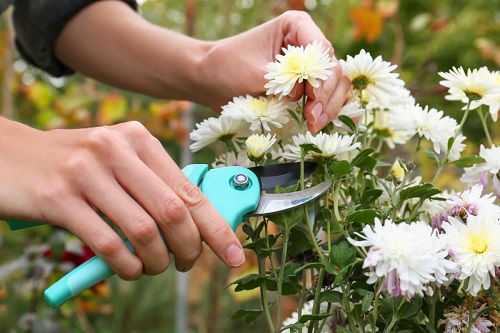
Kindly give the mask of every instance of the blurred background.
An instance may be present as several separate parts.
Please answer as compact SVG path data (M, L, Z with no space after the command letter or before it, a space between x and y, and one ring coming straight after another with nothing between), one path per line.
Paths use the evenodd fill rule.
M445 89L439 85L438 71L446 71L453 66L476 68L487 65L490 70L498 70L500 62L500 0L494 0L377 0L142 0L140 8L141 15L151 22L201 39L214 40L242 32L291 9L308 11L334 45L337 58L357 54L361 48L396 64L408 87L420 103L429 104L456 118L461 105L444 101ZM114 278L97 286L58 309L53 309L45 304L41 295L44 289L70 268L89 258L93 254L79 240L64 231L46 226L15 232L9 231L5 223L0 222L0 332L234 332L262 332L266 330L262 318L248 325L239 320L231 320L232 314L244 304L246 308L259 308L257 292L234 293L227 283L257 269L249 252L245 267L231 271L219 264L208 248L189 276L178 274L172 269L159 276L144 278L136 282L127 282ZM215 154L207 150L192 157L187 150L188 134L194 123L218 111L183 101L158 100L116 89L78 75L62 78L53 78L30 66L19 57L13 45L9 13L4 13L0 19L0 115L23 122L39 129L71 128L107 125L129 120L139 120L163 143L168 152L182 164L197 162L211 163ZM484 139L479 119L474 113L466 124L464 133L476 146ZM451 169L438 186L454 187L458 179L455 171ZM433 172L432 162L423 156L421 161L424 178ZM295 309L295 299L285 301L286 314ZM499 135L498 122L494 131Z

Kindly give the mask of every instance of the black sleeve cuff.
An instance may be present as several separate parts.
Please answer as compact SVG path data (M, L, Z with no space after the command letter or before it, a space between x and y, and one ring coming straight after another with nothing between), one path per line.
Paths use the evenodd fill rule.
M74 71L61 62L54 54L54 45L57 38L67 22L82 9L97 0L17 0L14 7L13 20L16 33L16 38L15 43L21 55L30 63L56 77L72 74ZM129 5L135 10L137 10L137 4L135 0L121 0Z

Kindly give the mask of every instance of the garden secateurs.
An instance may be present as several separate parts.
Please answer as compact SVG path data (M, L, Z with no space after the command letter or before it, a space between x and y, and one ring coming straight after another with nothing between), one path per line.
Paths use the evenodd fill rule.
M287 163L251 168L233 166L211 169L205 164L194 164L186 166L182 170L189 180L198 186L211 203L222 215L234 231L246 216L262 216L282 212L300 206L317 198L327 191L331 186L331 180L327 180L315 186L303 190L286 193L267 193L274 190L276 186L286 187L297 183L300 173L300 163ZM44 291L44 297L51 306L57 307L81 292L110 277L115 274L107 264L99 256L95 256L68 273ZM34 223L8 220L10 228L14 230L39 225ZM304 177L308 177L317 166L313 163L304 163ZM131 244L125 240L129 249L134 252Z

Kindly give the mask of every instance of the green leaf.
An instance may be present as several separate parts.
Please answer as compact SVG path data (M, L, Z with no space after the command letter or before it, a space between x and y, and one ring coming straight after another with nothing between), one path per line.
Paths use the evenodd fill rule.
M328 290L326 291L321 292L320 297L320 302L337 303L341 304L342 302L342 297L343 299L342 293L338 292L339 291Z
M355 222L364 224L371 223L373 222L376 217L380 217L380 215L376 210L372 209L362 209L364 210L359 210L349 214L346 217L346 221L351 222Z
M240 309L232 314L231 319L235 320L236 319L244 319L247 324L256 320L260 315L263 311L262 310L254 309Z
M363 207L367 207L381 196L383 192L383 190L379 189L368 189L370 190L366 190L363 194L360 201L361 201Z
M370 148L369 148L362 151L352 160L351 164L361 169L365 169L369 171L371 171L375 166L377 162L377 160L369 155L373 152L374 152L374 149Z
M301 123L299 120L295 111L288 109L287 110L288 112L291 117L300 125Z
M455 141L455 138L453 137L451 137L448 139L447 146L448 151L451 151L451 149Z
M352 331L346 328L342 327L337 327L336 330L337 333L352 333Z
M321 149L319 149L316 145L308 143L304 144L301 144L300 146L304 153L304 155L308 155L306 154L311 151L321 154L322 153Z
M344 115L340 115L339 117L338 115L338 119L348 127L352 132L356 132L357 131L357 127L353 120L349 117Z
M261 286L261 285L266 279L266 278L257 274L249 274L244 277L234 281L229 284L232 285L236 285L235 291L252 290Z
M431 159L437 163L439 163L439 156L432 150L425 148L420 149Z
M356 258L356 254L357 254L356 250L345 241L343 241L336 245L332 246L331 253L331 257L334 264L341 268L343 268L354 262Z
M352 264L343 268L338 272L336 277L334 281L334 285L337 285L341 283L347 276L352 266Z
M450 163L460 168L466 168L471 167L476 164L485 162L485 159L479 156L468 156L461 158Z
M329 258L323 258L322 260L321 258L321 263L324 267L327 272L333 275L337 275L338 273L334 267L332 262L327 259Z
M312 249L314 246L312 242L309 237L308 233L302 227L296 226L291 229L289 237L288 255L294 257L305 251Z
M374 298L374 293L372 292L368 292L370 293L365 294L363 298L361 303L361 307L362 313L364 313L368 310L371 305Z
M350 164L348 161L342 160L334 163L331 167L332 174L333 174L335 178L340 178L350 173L351 173L352 169Z
M306 314L301 316L299 320L299 323L304 323L310 321L317 321L327 318L332 314L328 312L327 313L315 314Z
M413 317L417 314L420 309L422 305L422 298L418 297L414 297L410 302L405 301L401 306L396 314L397 318L399 319L403 319Z
M406 188L400 192L400 201L402 201L413 198L417 198L426 199L442 192L431 184L427 183L427 184L418 185Z

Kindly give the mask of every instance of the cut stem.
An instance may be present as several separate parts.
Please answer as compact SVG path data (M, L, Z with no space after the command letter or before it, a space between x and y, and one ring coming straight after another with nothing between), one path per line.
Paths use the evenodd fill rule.
M484 132L490 146L493 146L493 141L490 132L488 128L487 121L487 115L485 115L483 109L481 105L478 113L482 124L482 125Z

